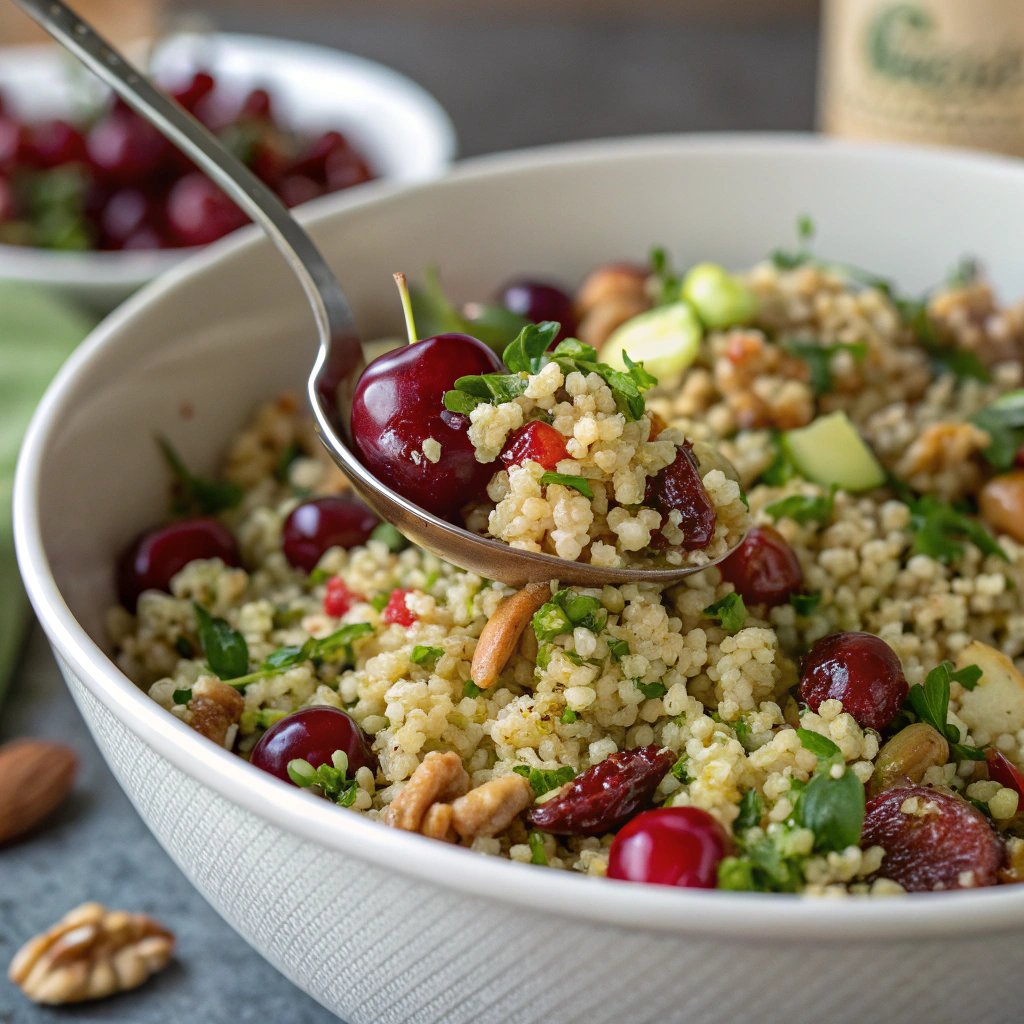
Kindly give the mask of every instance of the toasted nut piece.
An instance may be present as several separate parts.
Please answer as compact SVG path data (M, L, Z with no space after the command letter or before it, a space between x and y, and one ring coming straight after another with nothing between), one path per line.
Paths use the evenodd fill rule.
M1006 534L1019 542L1024 542L1024 470L1017 470L994 477L985 484L979 495L979 509L982 516L997 530Z
M77 768L77 758L71 750L63 745L36 739L14 740L0 747L0 844L10 841L27 832L52 812L63 800L71 788Z
M236 689L224 682L209 676L204 676L192 687L192 696L187 705L191 713L190 724L193 729L219 745L226 746L232 726L239 722L244 706L244 699Z
M9 967L8 976L30 999L38 1003L59 1004L99 998L138 987L151 975L166 966L174 949L174 935L147 915L107 910L98 903L86 903L71 911L48 931L26 943L16 954Z
M472 790L452 804L452 824L460 836L469 839L485 836L492 836L504 830L516 816L533 802L533 790L528 781L520 775L513 774L494 779Z
M579 322L577 333L579 340L599 350L609 336L619 327L627 321L650 308L650 303L647 299L627 296L610 298L596 305L585 314Z
M421 829L422 834L430 838L452 843L457 842L458 837L452 826L452 805L448 803L433 803L424 817Z
M905 479L921 473L935 474L962 466L969 461L974 454L988 447L989 435L972 423L964 422L939 421L925 428L905 452L897 468L900 478Z
M648 410L648 415L650 419L650 431L649 438L653 440L665 429L667 428L668 424L660 414L652 410Z
M949 757L948 741L935 729L926 723L919 722L907 726L894 736L882 747L875 764L874 772L869 782L869 796L873 796L906 780L916 784L921 782L928 767L945 765Z
M628 264L610 264L598 268L591 272L580 287L576 297L576 310L578 317L582 318L593 308L609 300L624 298L646 300L645 285L649 273L648 269Z
M454 799L467 791L469 784L469 778L463 767L461 758L453 751L443 752L431 751L423 759L401 791L389 805L385 817L385 823L392 827L414 832L420 831L429 807L437 801Z
M534 614L551 596L550 583L532 583L502 601L484 627L475 647L471 663L471 677L476 686L485 690L494 684L510 658L524 630Z
M982 675L975 687L961 694L958 715L972 732L986 733L993 738L1005 733L1015 733L1024 727L1024 678L1008 656L981 641L973 641L962 649L957 659L957 669L976 664L982 671Z

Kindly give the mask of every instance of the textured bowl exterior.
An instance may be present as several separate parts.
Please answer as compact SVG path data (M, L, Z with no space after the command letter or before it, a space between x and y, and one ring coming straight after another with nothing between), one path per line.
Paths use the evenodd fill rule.
M351 1024L533 1024L667 1022L705 1024L927 1021L931 1024L1016 1022L1024 995L1024 886L882 900L829 901L674 889L592 879L498 860L386 828L292 788L210 743L163 711L119 673L106 655L102 612L114 600L111 564L126 540L160 516L165 481L151 435L163 431L199 473L212 470L224 441L257 403L289 386L298 390L317 346L301 293L266 242L250 234L227 241L130 300L73 355L43 400L26 439L15 484L15 540L28 591L70 688L111 768L157 838L215 908L271 963ZM1007 225L1024 222L1024 168L1010 161L790 140L695 138L588 145L480 161L437 183L405 191L370 185L360 200L313 218L309 227L346 286L366 338L393 332L400 322L389 276L399 258L407 270L440 261L454 300L489 293L495 282L525 270L571 280L606 258L640 258L652 239L675 241L680 265L707 256L738 267L783 241L795 215L809 210L820 219L823 252L894 275L915 290L942 276L950 251L983 254L1000 289L1013 296L1024 279L1024 251Z

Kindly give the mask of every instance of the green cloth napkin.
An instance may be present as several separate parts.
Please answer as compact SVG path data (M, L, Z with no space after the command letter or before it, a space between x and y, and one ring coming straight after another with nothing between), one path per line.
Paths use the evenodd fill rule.
M54 293L18 282L0 281L0 700L5 690L19 650L27 618L27 602L14 555L11 502L14 472L20 445L30 418L47 385L69 354L91 329L96 322Z

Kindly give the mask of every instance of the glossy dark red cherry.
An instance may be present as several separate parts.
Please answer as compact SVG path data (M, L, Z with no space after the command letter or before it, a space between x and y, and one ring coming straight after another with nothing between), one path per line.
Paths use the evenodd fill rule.
M153 216L153 206L148 196L138 188L126 187L116 191L104 205L100 220L105 243L113 248L121 247L142 229Z
M719 863L729 852L731 843L723 827L709 813L694 807L666 807L645 811L626 824L617 834L610 848L607 876L616 879L655 884L709 889L717 887L717 871Z
M213 92L216 83L212 76L203 72L197 72L185 86L172 93L173 98L182 106L190 112L194 111L198 103Z
M181 246L199 246L215 241L246 223L245 214L208 178L200 172L193 172L185 175L174 184L167 198L166 209L167 223Z
M644 504L657 510L665 521L672 511L677 511L683 516L678 525L685 538L678 546L686 550L707 548L713 538L717 514L714 506L704 487L690 440L682 445L676 445L676 459L647 481ZM651 548L663 549L670 544L660 530L652 537Z
M86 161L86 146L84 136L75 128L63 120L50 120L33 127L29 134L28 147L29 159L41 168L51 168L68 163Z
M169 153L169 144L154 127L133 113L114 110L95 124L89 132L86 143L89 160L97 173L103 179L122 184L136 183L154 173Z
M149 589L169 591L171 578L192 560L217 558L234 567L240 564L236 542L230 531L215 518L195 518L176 522L145 532L129 547L119 560L117 579L119 595L123 604L133 611L139 595Z
M377 516L362 502L351 496L330 496L312 500L299 505L288 516L283 527L282 542L283 552L291 565L309 572L315 567L324 553L332 547L351 548L364 543L379 522Z
M465 334L443 334L385 353L367 366L357 385L351 411L351 431L364 463L377 478L406 498L440 517L453 517L464 504L481 498L495 467L478 461L467 433L470 418L444 409L443 395L460 376L498 372L502 368L497 356L481 342ZM423 451L423 443L430 438L440 444L439 461L433 463Z
M1024 774L1003 753L990 746L985 752L990 780L997 782L1002 786L1013 790L1024 800Z
M562 326L554 342L576 335L577 327L572 299L561 289L548 283L529 279L520 279L509 283L500 293L499 302L507 309L535 323L543 321L557 321Z
M981 887L995 885L1005 856L1003 841L980 811L957 795L919 785L889 788L867 802L861 844L865 848L874 845L882 846L886 852L878 875L897 881L908 893Z
M776 529L767 525L753 527L736 550L718 566L724 580L731 582L748 605L765 604L772 606L785 602L791 593L800 589L803 583L802 571L795 552Z
M508 437L499 457L506 467L521 464L529 460L536 462L549 471L554 471L559 462L570 458L566 445L566 439L557 429L541 420L532 420L511 433Z
M281 719L270 727L253 748L250 763L289 783L287 764L294 759L303 759L315 768L332 762L332 755L337 751L342 751L347 755L349 764L348 775L352 776L361 767L372 767L373 759L366 737L348 714L332 707L322 706L300 710Z
M841 632L825 636L813 646L804 659L799 688L799 697L815 712L826 699L837 699L862 728L883 729L893 721L907 697L908 687L899 657L891 647L878 637L864 632Z
M24 154L28 138L28 133L24 126L12 116L0 114L0 172L9 173Z

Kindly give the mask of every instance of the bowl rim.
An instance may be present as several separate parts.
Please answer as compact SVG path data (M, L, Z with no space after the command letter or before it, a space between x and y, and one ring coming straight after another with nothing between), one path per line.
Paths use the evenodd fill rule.
M414 177L391 177L380 179L392 182L419 182L440 175L451 165L457 154L457 136L451 117L435 96L414 79L383 63L327 45L246 33L216 31L205 33L182 31L155 40L155 46L198 38L260 53L272 48L293 60L305 54L331 60L360 74L369 84L401 91L405 101L434 136L436 150L435 159ZM0 277L9 280L31 281L57 287L133 288L143 285L204 250L206 246L130 251L100 251L70 252L0 243ZM6 54L13 54L22 61L63 61L67 55L53 44L45 43L0 47L0 60ZM304 204L313 206L342 193L333 193Z
M340 813L337 807L292 787L206 740L169 714L123 675L71 614L54 580L41 536L38 490L47 446L65 416L65 403L89 364L106 348L121 343L137 313L262 240L260 230L251 226L216 244L143 289L101 323L68 360L46 392L30 424L17 465L13 498L15 547L28 594L53 647L90 693L136 736L192 778L273 825L329 849L458 893L535 911L627 929L757 940L772 939L830 941L931 938L1006 930L1024 925L1024 886L879 899L828 900L772 894L688 890L588 878L571 872L545 871L387 828L361 815ZM844 141L800 134L725 133L654 136L572 143L480 157L460 164L444 178L412 186L375 182L347 201L301 212L302 220L314 223L388 202L394 196L459 187L461 182L583 164L598 160L627 161L674 153L750 156L778 154L814 159L828 153L849 161L960 165L965 170L1024 179L1024 163L996 155Z

